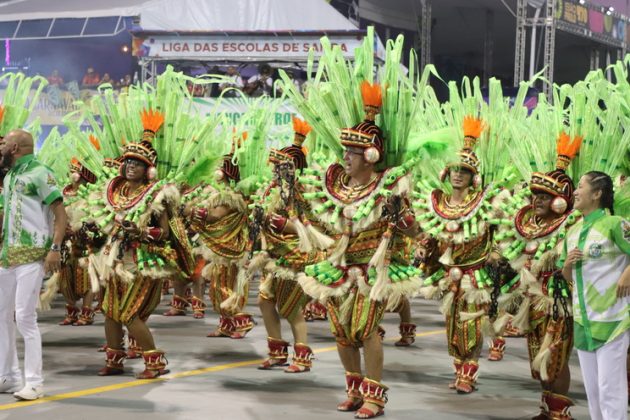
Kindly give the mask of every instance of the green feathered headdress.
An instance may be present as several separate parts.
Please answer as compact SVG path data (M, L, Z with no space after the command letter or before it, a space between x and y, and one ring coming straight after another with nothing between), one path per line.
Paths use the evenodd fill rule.
M0 137L4 137L9 131L16 129L23 128L27 121L29 116L38 102L39 96L44 88L48 83L46 79L40 76L32 77L28 77L21 73L8 73L0 77L0 85L7 84L0 102Z

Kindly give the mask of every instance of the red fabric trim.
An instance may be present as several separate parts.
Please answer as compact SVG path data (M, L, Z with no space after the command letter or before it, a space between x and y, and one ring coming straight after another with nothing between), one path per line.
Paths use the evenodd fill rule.
M107 190L107 200L110 205L114 207L120 207L114 203L113 199L113 195L115 188L119 186L121 182L127 181L123 176L117 176L108 183ZM150 189L154 186L155 182L150 182L145 188L134 200L127 205L124 209L128 209L134 207L146 194Z
M468 203L468 209L463 213L457 214L453 216L449 216L441 210L439 206L440 200L444 192L441 190L433 190L431 194L431 199L433 208L438 215L443 218L449 220L453 220L458 219L464 217L468 215L477 207L479 203L485 196L485 190L481 191L474 200Z
M521 236L527 239L534 239L543 237L548 235L555 231L566 219L568 216L568 212L556 219L544 230L537 235L533 235L529 233L524 230L524 218L528 215L528 211L533 211L533 205L530 204L520 209L517 213L515 217L515 227Z
M344 170L342 165L336 163L329 166L326 172L325 181L325 186L327 190L332 196L340 201L346 203L345 199L334 190L334 182L341 174ZM377 187L380 183L385 172L378 172L377 175L377 180L373 184L369 190L370 191L361 198L365 197L371 194ZM393 189L397 182L402 177L398 177L396 182L385 188L390 190ZM378 204L383 197L379 197L375 204Z

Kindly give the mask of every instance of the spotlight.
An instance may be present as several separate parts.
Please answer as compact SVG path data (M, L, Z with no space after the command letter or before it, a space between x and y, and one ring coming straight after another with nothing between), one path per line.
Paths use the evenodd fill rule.
M123 45L121 48L121 52L126 53L130 52L128 51L130 50L128 45Z
M586 0L579 0L579 3L580 5L584 5L586 2Z

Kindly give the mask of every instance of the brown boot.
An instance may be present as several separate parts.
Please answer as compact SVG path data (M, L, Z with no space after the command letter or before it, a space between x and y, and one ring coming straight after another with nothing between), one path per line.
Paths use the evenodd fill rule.
M106 354L106 366L99 370L98 373L99 376L104 376L119 375L124 373L123 363L126 358L126 353L124 349L115 349L107 348L105 352Z
M73 325L78 326L83 326L92 325L94 321L94 317L95 313L93 309L91 307L87 306L83 306L80 314L77 321L73 323Z
M136 339L130 333L128 336L128 345L127 358L130 359L138 359L142 357L143 350L141 346L137 343Z
M79 310L75 305L67 304L65 305L66 311L66 316L64 320L58 324L64 326L69 325L73 325L78 319Z
M363 399L363 404L359 410L355 413L355 418L362 419L368 419L378 417L384 414L384 408L387 401L387 393L388 387L379 382L370 379L365 377L361 385L361 392Z
M415 342L416 330L416 324L408 323L400 323L399 328L400 333L401 337L394 345L400 347L405 347L409 346Z
M163 351L155 349L154 350L144 351L142 356L144 360L145 366L145 370L142 372L136 375L136 379L154 379L162 375L169 373L169 371L166 367L168 362Z
M568 397L559 394L549 393L547 397L547 404L549 415L549 420L571 420L573 419L568 409L575 404Z
M230 337L234 331L234 323L233 318L229 317L225 317L221 316L219 320L219 324L216 330L208 334L207 337Z
M506 342L505 339L499 337L493 340L489 350L488 361L499 361L503 359L504 355Z
M174 294L170 304L171 308L162 315L167 316L186 316L186 307L189 305L186 299L182 297Z
M240 339L244 338L249 331L254 327L253 319L251 315L242 313L234 316L233 320L234 322L234 332L230 336L230 338L235 339Z
M361 385L364 379L361 373L346 372L345 376L347 399L336 407L338 411L346 412L355 411L359 409L363 403L363 398L361 392Z
M193 318L197 319L201 319L205 317L205 311L206 305L203 300L195 296L192 296L190 300L193 311Z
M287 366L288 353L288 349L289 343L281 339L277 339L268 337L267 342L268 340L269 358L259 365L258 369L263 370L269 370L275 367L282 367Z
M300 343L295 343L294 348L294 352L292 364L284 371L287 373L298 373L307 372L311 370L312 365L313 353L312 349L308 346L304 344Z
M479 366L477 362L473 361L463 362L460 373L456 382L456 389L459 394L467 394L471 393L476 390L476 381L478 373Z

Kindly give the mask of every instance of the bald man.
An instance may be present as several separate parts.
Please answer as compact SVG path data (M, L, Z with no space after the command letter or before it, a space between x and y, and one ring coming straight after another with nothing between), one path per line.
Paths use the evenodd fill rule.
M36 308L44 274L60 270L60 248L65 232L67 221L61 193L50 170L39 162L33 155L34 144L31 134L23 130L15 130L8 133L0 144L0 168L9 169L3 181L2 201L3 205L2 244L0 252L0 393L12 392L15 397L21 400L35 400L43 396L42 356L41 337L37 323ZM16 327L24 339L25 346L24 367L24 384L18 362L16 344Z

